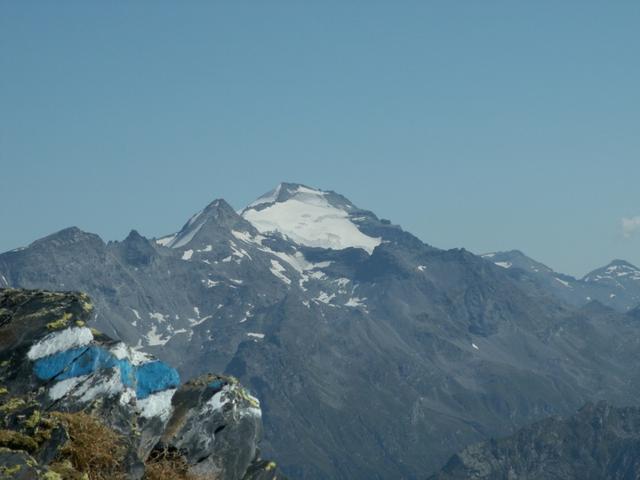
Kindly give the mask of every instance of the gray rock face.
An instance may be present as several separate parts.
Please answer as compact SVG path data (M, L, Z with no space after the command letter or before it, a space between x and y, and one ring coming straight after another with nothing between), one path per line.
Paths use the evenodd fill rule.
M33 243L25 249L0 255L0 273L11 286L86 290L95 301L96 323L99 329L171 364L186 378L217 370L236 376L260 399L265 431L263 451L277 459L291 477L311 479L421 478L440 467L455 451L491 436L506 435L531 422L555 414L570 414L590 399L634 403L640 390L637 320L598 304L576 309L529 282L514 277L514 270L502 268L464 250L436 250L393 224L359 208L340 195L284 183L239 213L219 199L191 218L178 233L151 241L134 232L122 242L105 243L93 235L74 230L64 231ZM166 445L180 449L181 436L166 438ZM182 417L185 424L200 424L198 413ZM215 431L219 427L214 417L201 428Z
M619 480L640 478L640 409L636 407L618 408L602 403L596 405L588 404L575 415L567 419L550 418L520 430L510 437L485 442L471 446L451 458L441 472L432 476L429 480L466 480L470 479L485 480L536 480L543 479L572 480L576 479L593 480Z
M258 447L262 431L260 403L231 376L204 375L181 385L177 371L168 365L121 342L115 341L87 326L93 306L85 294L0 289L0 478L79 479L92 468L102 467L100 478L142 478L146 470L168 450L182 462L184 473L199 474L204 478L234 480L255 477L257 471L265 478L275 478L278 473L275 464L261 460ZM88 441L97 446L112 439L105 460L97 457L84 465L83 458L94 448ZM74 427L76 423L92 437L81 441L82 455L74 453ZM192 478L176 474L175 478Z
M640 269L623 260L614 260L606 266L595 270L580 279L554 271L550 268L528 257L518 250L504 252L496 252L483 255L484 258L505 269L513 278L521 283L523 287L531 291L549 295L575 306L582 306L594 301L613 308L621 312L626 312L640 305Z

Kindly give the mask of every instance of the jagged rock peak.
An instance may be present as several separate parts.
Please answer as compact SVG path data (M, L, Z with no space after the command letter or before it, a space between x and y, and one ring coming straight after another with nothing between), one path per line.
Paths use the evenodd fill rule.
M216 199L209 204L202 210L193 215L178 232L161 238L156 240L156 244L171 248L183 248L188 246L196 239L203 236L207 237L216 231L223 230L229 232L233 229L237 229L256 233L251 224L245 220L223 199Z

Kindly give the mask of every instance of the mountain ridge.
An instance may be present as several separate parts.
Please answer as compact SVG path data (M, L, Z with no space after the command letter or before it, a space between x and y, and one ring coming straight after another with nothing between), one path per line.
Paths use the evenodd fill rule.
M0 271L14 287L87 289L96 302L97 324L104 332L173 363L185 377L196 375L206 369L234 374L263 400L265 429L264 452L276 455L287 475L311 479L417 478L436 469L456 450L488 436L509 433L519 427L552 414L569 414L588 400L633 401L640 381L629 369L637 359L633 345L638 321L615 311L582 312L551 295L534 282L535 278L494 264L463 249L439 250L398 227L354 206L349 212L330 205L331 221L348 222L364 236L381 239L371 250L337 239L336 249L296 242L289 233L303 237L309 226L290 222L260 231L230 207L214 202L222 214L216 222L196 214L178 231L186 241L176 249L134 233L121 242L61 244L44 252L30 248L0 256ZM322 210L326 208L325 196L316 190L295 201L313 202Z

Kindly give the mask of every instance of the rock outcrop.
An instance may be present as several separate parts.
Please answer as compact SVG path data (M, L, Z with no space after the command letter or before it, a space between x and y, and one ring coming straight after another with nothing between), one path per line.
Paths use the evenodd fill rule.
M538 480L542 479L573 480L619 480L640 478L640 407L617 408L601 402L595 405L589 403L575 415L567 419L552 417L520 430L512 436L473 445L453 456L441 472L431 477L430 480Z
M86 294L5 289L0 291L0 478L23 479L165 479L274 479L279 477L275 463L261 459L258 446L262 433L260 402L248 393L232 376L204 375L181 384L178 372L170 366L121 342L114 340L87 326L93 307Z

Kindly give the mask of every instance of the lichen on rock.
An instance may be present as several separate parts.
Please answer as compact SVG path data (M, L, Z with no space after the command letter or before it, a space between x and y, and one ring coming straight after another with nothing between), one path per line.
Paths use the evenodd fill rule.
M243 388L234 377L206 375L181 384L177 371L165 363L89 328L92 305L85 294L5 289L0 291L0 450L0 478L20 478L88 480L142 479L161 480L168 471L175 476L166 478L230 480L248 478L280 478L274 464L260 459L258 445L262 432L260 402ZM268 476L255 477L257 470L267 472Z

